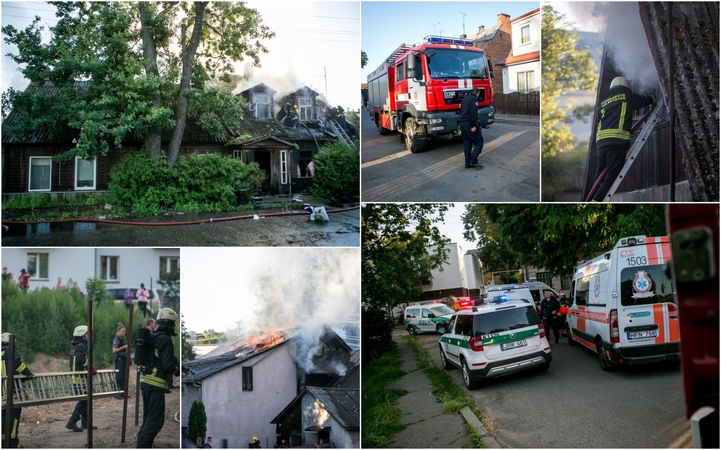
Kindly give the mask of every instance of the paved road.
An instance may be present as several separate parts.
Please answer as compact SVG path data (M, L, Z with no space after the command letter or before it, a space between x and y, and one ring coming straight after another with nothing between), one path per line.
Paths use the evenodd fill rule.
M496 437L501 445L516 448L559 448L691 448L690 424L686 421L680 365L648 365L605 372L601 370L594 353L579 347L570 347L564 337L558 345L552 345L553 361L547 373L520 372L500 379L487 381L471 393L484 413L484 423ZM438 334L419 335L420 341L439 367ZM460 370L453 369L448 372L459 385L463 386Z
M361 123L361 155L362 201L379 202L387 201L416 202L438 201L447 202L467 201L530 202L540 202L540 134L538 126L510 123L496 123L483 130L485 144L479 161L485 168L481 170L464 168L463 143L459 140L449 140L445 138L433 138L425 152L414 154L407 151L397 132L382 137L365 111Z

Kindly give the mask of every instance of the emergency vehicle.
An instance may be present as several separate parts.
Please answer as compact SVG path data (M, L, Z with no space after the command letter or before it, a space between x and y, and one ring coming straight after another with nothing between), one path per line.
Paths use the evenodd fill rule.
M669 236L657 237L634 236L620 239L612 250L578 267L573 277L570 295L571 304L567 318L570 345L580 344L597 353L602 370L609 370L612 366L675 360L679 360L679 322L673 284L663 268L671 256Z
M470 93L472 87L480 87L478 119L481 126L486 126L494 122L492 79L494 75L492 61L483 50L472 46L472 41L447 37L427 36L422 43L414 46L402 44L374 71L368 75L369 111L381 135L394 131L400 131L407 148L412 153L423 151L431 137L443 135L460 136L458 121L460 117L460 105L463 98Z

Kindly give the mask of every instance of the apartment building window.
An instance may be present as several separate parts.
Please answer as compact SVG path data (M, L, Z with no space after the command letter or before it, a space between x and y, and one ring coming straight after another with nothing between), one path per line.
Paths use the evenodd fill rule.
M535 88L535 79L533 70L526 72L521 72L517 73L517 91L523 93L527 93L533 91Z
M107 282L118 282L118 266L119 256L100 256L100 278Z
M49 253L27 253L27 269L28 273L32 279L48 279L48 271Z

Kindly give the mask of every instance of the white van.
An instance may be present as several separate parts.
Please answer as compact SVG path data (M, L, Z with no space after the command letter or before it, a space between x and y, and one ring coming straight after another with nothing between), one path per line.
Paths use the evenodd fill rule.
M451 308L444 304L440 303L433 303L429 304L415 304L408 306L405 310L405 327L410 334L414 334L426 332L435 332L442 334L447 333L447 326L454 312Z
M601 368L606 371L613 366L675 360L679 360L679 323L672 281L665 273L664 266L671 257L669 236L655 237L635 236L621 239L612 250L578 267L573 277L570 295L570 306L567 318L570 345L580 344L597 353Z
M545 283L536 281L531 281L529 282L514 284L490 285L485 288L486 293L494 292L499 290L527 288L532 296L537 312L540 311L540 303L544 298L543 291L547 290L551 291L554 296L558 298L558 293Z

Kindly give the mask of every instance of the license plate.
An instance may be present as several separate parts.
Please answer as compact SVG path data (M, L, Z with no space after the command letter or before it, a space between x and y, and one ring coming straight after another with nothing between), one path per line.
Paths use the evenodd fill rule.
M629 332L627 334L627 339L631 340L636 339L651 338L655 338L657 335L657 330L647 330L649 331Z
M500 345L502 351L520 347L525 346L527 345L527 341L524 339L516 341L502 344Z

